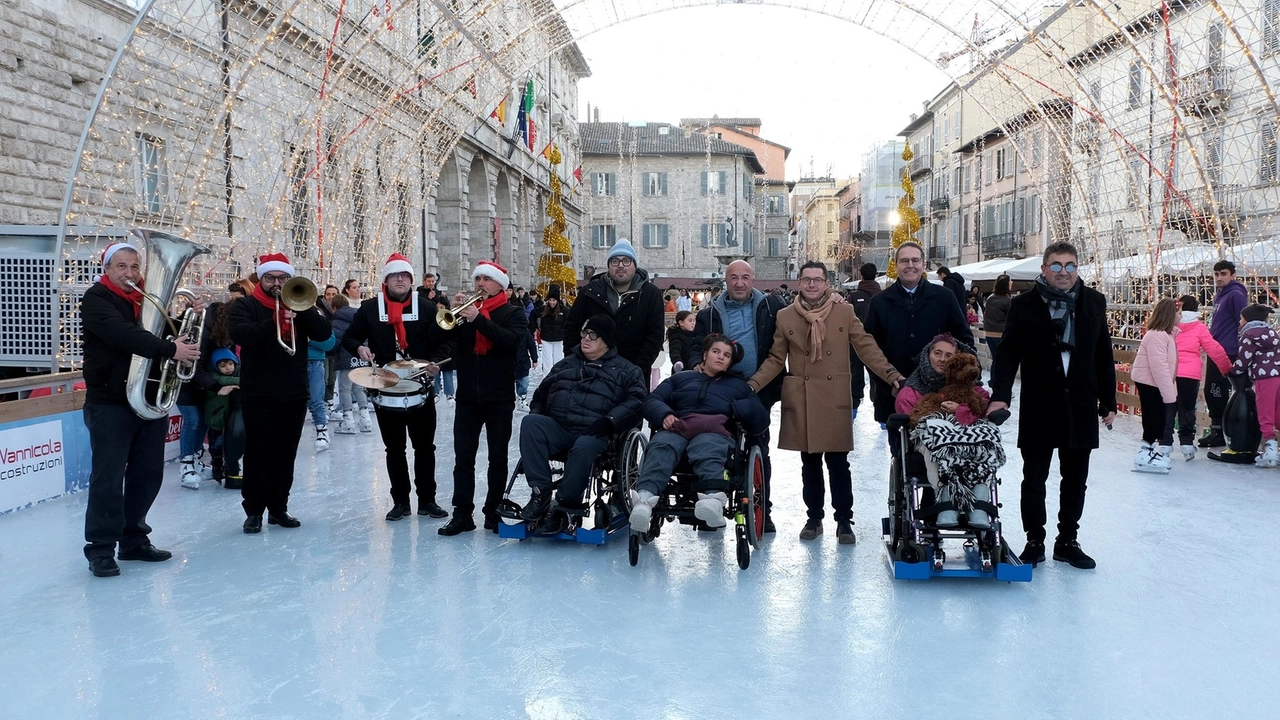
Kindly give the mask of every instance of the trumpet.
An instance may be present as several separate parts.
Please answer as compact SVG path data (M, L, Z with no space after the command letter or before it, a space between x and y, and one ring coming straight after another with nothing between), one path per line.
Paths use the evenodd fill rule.
M276 327L276 340L289 356L295 355L297 350L296 331L295 327L291 322L289 342L285 342L283 338L279 312L281 304L291 311L301 312L315 306L318 296L317 286L311 280L301 277L293 277L286 281L279 290L275 291L276 309L275 317Z
M463 309L472 305L483 301L486 298L482 292L476 292L466 298L464 302L460 304L456 307L447 309L441 308L437 311L436 320L438 326L445 330L451 330L464 321L460 314Z

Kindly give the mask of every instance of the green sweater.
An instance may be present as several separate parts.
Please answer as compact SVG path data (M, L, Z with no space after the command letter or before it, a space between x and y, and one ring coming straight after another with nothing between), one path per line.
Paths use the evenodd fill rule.
M205 406L206 422L210 430L223 431L225 427L228 414L232 408L232 397L234 393L222 396L215 392L209 392ZM223 375L216 373L212 375L214 382L221 387L235 385L239 385L239 375L238 370L232 375Z

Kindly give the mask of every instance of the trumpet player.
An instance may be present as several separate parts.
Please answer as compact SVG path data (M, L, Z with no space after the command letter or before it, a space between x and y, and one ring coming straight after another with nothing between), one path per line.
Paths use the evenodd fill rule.
M409 467L406 454L406 433L414 452L413 485L416 489L418 514L438 519L449 515L436 502L435 457L436 407L429 395L440 367L434 363L449 356L449 339L435 321L437 305L428 300L425 293L413 289L413 269L408 259L399 253L392 253L382 269L382 289L378 295L362 302L342 340L343 349L370 364L383 365L404 357L428 361L424 403L400 409L375 405L377 423L386 451L386 463L393 506L384 519L396 522L411 514Z
M247 517L243 525L244 533L260 533L265 510L268 523L285 528L298 528L301 522L287 511L297 451L308 405L307 341L326 342L332 333L330 324L315 307L315 287L309 284L297 299L285 291L286 282L295 276L295 269L283 253L262 255L256 268L259 282L251 296L234 301L229 318L231 340L241 347L241 402L245 436L243 471L242 504Z
M508 451L515 405L515 356L526 332L526 319L522 309L507 303L505 291L510 281L506 270L496 262L480 261L473 273L476 295L470 300L460 292L453 303L459 322L449 331L455 343L454 366L458 372L454 430L454 512L450 522L438 530L439 535L451 536L474 530L475 463L481 429L487 429L488 468L487 491L483 507L484 529L497 532L499 521L497 507L502 498L508 471Z
M162 483L165 438L169 423L167 417L147 420L134 413L125 394L132 355L158 360L167 359L192 363L199 357L199 346L181 340L165 340L144 329L139 323L144 289L139 250L133 245L122 242L109 245L102 253L103 275L85 293L80 307L83 327L83 370L87 388L83 416L91 442L91 474L85 524L85 553L93 575L100 577L119 576L118 559L157 562L171 558L171 552L158 549L148 540L151 529L145 519ZM159 363L151 363L152 370L158 370ZM203 309L197 299L196 311Z

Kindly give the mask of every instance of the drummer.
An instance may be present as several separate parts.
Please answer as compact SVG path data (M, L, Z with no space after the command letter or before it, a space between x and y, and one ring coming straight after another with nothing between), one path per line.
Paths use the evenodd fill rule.
M403 380L383 394L372 393L376 418L384 445L393 506L386 516L386 521L397 521L411 514L409 469L406 454L406 433L415 450L413 484L416 489L419 514L440 520L449 514L436 503L435 456L436 411L432 391L433 379L440 369L436 363L450 356L450 340L435 322L436 305L414 290L413 266L401 253L393 253L382 267L382 291L361 303L343 339L343 348L371 364L391 367L401 378L416 372L420 380Z

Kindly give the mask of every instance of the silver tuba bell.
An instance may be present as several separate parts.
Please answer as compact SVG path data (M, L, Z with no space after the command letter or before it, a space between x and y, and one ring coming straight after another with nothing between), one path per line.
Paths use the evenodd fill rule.
M153 334L176 342L200 337L193 327L197 313L189 309L181 330L175 328L169 316L169 308L178 290L178 283L186 267L194 257L212 252L207 246L159 231L134 229L133 234L141 241L145 259L143 274L147 289L141 306L140 321L142 328ZM155 382L149 381L153 360L134 355L131 360L126 385L126 394L129 405L138 416L145 419L156 419L168 416L177 399L181 384L195 369L181 366L172 359L162 360L161 380ZM154 391L149 390L151 385L157 386ZM196 327L202 328L202 319Z

